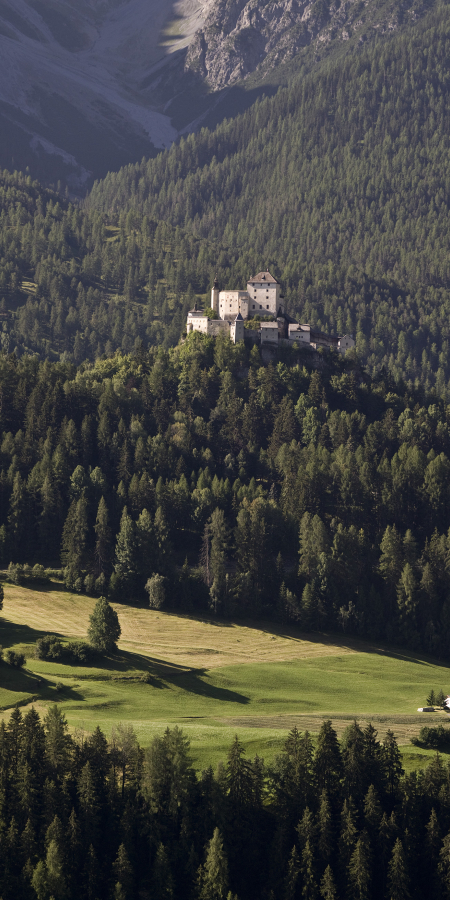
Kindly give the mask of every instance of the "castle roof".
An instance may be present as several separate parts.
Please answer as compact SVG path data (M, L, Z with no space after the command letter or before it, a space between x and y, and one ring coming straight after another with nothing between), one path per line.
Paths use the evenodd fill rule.
M235 321L243 321L243 318L240 312L236 315Z
M272 284L278 284L278 281L267 271L261 272L254 276L250 278L248 283L259 282L264 282Z

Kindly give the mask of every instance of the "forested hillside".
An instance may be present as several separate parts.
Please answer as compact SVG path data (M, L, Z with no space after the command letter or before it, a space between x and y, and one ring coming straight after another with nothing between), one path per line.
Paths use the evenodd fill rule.
M1 175L0 280L3 348L78 363L120 350L127 353L139 344L174 346L184 329L186 312L197 296L207 295L215 270L223 287L244 287L251 272L267 266L282 280L290 314L330 332L355 332L360 360L374 374L384 366L394 378L435 390L444 399L450 378L448 348L449 278L449 219L447 182L449 131L447 61L450 46L450 12L444 4L408 30L321 69L213 131L190 136L159 157L124 169L95 186L83 210L16 173Z
M276 97L258 103L242 116L183 141L155 159L124 169L94 187L87 206L111 216L127 210L191 230L198 238L212 240L232 254L239 252L239 265L230 272L218 258L219 280L239 287L255 267L272 267L285 286L290 312L328 331L356 331L358 351L372 371L385 364L394 376L401 375L443 389L448 382L449 224L447 173L449 167L448 58L450 47L450 12L444 4L404 34L377 43L279 91Z
M363 636L390 640L448 657L450 642L449 570L450 482L449 409L444 403L396 385L384 376L371 381L354 361L318 354L319 370L312 369L310 351L292 351L278 365L262 366L255 346L250 353L243 346L194 334L179 347L105 360L77 370L68 363L39 363L37 358L1 355L0 536L2 563L63 565L66 584L72 589L106 594L122 602L149 601L144 588L153 575L151 602L182 610L208 609L222 616L254 616L299 623L305 630L339 629ZM13 565L9 577L19 580L22 572Z
M309 734L291 730L275 763L269 767L258 757L246 760L244 748L236 736L224 765L197 775L192 766L187 737L176 727L155 738L144 755L131 726L115 728L109 742L99 728L82 741L70 736L62 709L52 705L42 721L33 707L25 716L15 709L7 726L0 725L0 792L4 851L0 864L0 882L4 900L53 897L57 900L131 900L147 896L160 900L279 900L393 897L397 900L443 900L448 896L450 835L449 770L438 755L426 772L403 777L401 759L393 734L388 732L382 745L373 726L349 725L340 745L330 722L324 722L315 747Z

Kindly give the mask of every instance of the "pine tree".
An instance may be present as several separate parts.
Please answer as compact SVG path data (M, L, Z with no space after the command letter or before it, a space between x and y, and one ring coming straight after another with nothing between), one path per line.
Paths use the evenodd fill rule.
M402 571L400 579L397 588L397 602L401 636L404 642L409 646L415 647L419 645L419 636L417 630L417 613L419 600L418 593L418 587L412 566L407 562Z
M397 789L401 778L404 773L402 765L401 756L395 737L392 731L388 730L382 745L382 765L384 777L387 785L389 794L393 796Z
M318 848L321 859L323 863L328 863L332 857L333 847L333 830L332 813L326 790L324 789L321 794L318 816L318 829L319 833L318 842Z
M369 834L372 836L379 832L378 831L383 811L376 791L373 785L370 786L364 799L364 817L367 824Z
M317 896L317 880L315 860L313 850L313 841L308 837L302 852L301 865L302 879L303 883L302 890L302 897L306 900L314 900Z
M66 881L64 873L64 863L62 851L58 843L53 839L48 846L46 858L47 881L49 890L52 896L57 900L64 900L66 893Z
M102 574L106 576L110 570L111 560L111 532L108 521L108 511L105 499L102 495L100 500L97 513L95 526L96 540L95 550L97 573L99 577Z
M370 850L367 835L364 831L358 839L358 840L351 856L348 868L349 880L349 892L353 900L369 900L371 893Z
M320 884L320 893L323 900L336 900L337 894L332 871L329 865L326 868Z
M89 619L88 638L94 648L101 652L110 653L117 649L117 642L121 633L121 629L117 613L105 598L101 597L97 602Z
M213 836L207 845L205 863L200 869L199 874L199 900L226 900L228 892L228 865L226 855L224 851L222 838L219 829L215 828Z
M84 495L79 499L73 501L71 505L63 528L61 557L63 565L76 573L82 568L86 546L87 535L88 531L87 508L87 501Z
M96 900L100 896L101 884L101 871L96 853L92 844L90 846L86 856L84 870L84 889L87 900Z
M121 520L120 527L116 542L114 570L117 577L120 588L120 592L127 598L133 597L137 590L139 570L139 549L135 525L129 516L126 507L124 507Z
M45 749L47 758L51 766L57 774L62 774L66 766L70 749L72 745L72 741L68 733L68 724L65 716L61 709L55 704L49 707L44 721L45 737Z
M402 843L398 837L393 849L391 858L388 869L388 878L389 896L390 900L409 900L410 896L410 882L407 863Z
M133 870L124 844L123 843L119 846L117 856L113 865L113 871L116 887L116 896L117 894L117 885L120 884L124 900L131 900L133 893Z
M173 878L166 851L161 842L158 846L153 866L151 881L151 896L158 900L173 900L174 894L174 887Z
M43 860L39 860L33 872L32 879L32 886L37 896L38 900L47 900L49 893L48 894L49 889L46 865Z
M284 900L297 900L299 890L300 862L296 845L292 849L288 863L288 867L284 885Z
M336 733L332 727L330 720L326 720L323 724L319 733L314 760L314 772L317 785L320 790L326 789L331 797L339 791L340 780L342 773L342 759L339 744Z
M80 810L80 817L84 842L88 845L92 844L95 846L97 842L99 823L100 804L90 763L88 760L83 767L78 778L78 794Z
M357 841L356 810L351 797L344 801L341 813L341 826L339 840L339 857L341 866L343 873L347 870L349 863Z
M449 900L450 896L450 831L443 840L441 849L439 855L438 873L439 875L441 888L443 897Z

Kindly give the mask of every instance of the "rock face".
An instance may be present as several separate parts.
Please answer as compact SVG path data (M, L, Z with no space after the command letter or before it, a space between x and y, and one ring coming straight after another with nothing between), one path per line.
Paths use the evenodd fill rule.
M203 27L197 31L188 49L185 68L207 81L210 89L216 91L242 80L255 73L262 78L272 69L289 61L304 48L313 44L318 54L332 41L343 42L356 35L362 43L373 34L395 29L401 17L389 3L384 9L377 6L370 0L288 0L275 0L265 3L258 0L217 0L208 12ZM412 9L412 2L406 0L401 9L402 16L411 21L418 17L418 8Z
M30 167L31 174L46 183L60 180L76 192L83 193L94 178L169 146L178 135L198 127L211 110L222 109L228 87L253 79L252 86L260 86L270 72L273 84L284 80L274 70L298 56L312 63L341 42L371 39L371 35L396 28L402 19L406 23L423 14L435 0L364 0L161 0L0 0L0 164L10 169ZM226 115L234 114L234 107L227 107Z

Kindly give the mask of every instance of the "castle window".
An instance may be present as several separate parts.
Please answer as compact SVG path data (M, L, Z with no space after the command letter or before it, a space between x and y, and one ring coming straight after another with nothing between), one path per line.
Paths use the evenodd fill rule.
M269 309L269 304L267 304L266 308Z
M255 305L254 303L252 308L255 309Z

